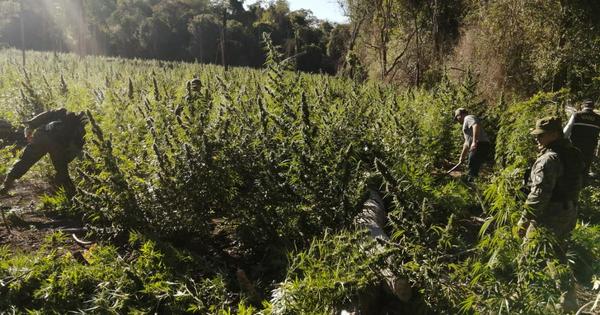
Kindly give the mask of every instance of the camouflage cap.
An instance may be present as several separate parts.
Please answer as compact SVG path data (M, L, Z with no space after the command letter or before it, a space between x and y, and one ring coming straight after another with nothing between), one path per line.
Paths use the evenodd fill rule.
M536 123L535 129L531 130L530 134L534 135L538 135L543 134L547 132L558 131L558 132L562 131L562 128L561 121L559 118L552 116L548 117L545 117L537 120Z

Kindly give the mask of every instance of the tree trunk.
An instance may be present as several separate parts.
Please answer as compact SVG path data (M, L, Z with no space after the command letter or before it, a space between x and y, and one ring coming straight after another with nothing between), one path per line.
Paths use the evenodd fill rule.
M439 21L438 21L440 13L439 12L440 10L438 0L433 0L433 6L432 27L432 36L433 40L434 50L437 53L439 53L441 49L440 37L439 32Z
M228 72L228 68L225 57L226 56L225 52L226 32L227 14L227 10L223 9L222 29L221 30L221 56L222 64L226 72L227 70Z
M24 16L24 1L26 0L21 0L20 3L20 27L21 43L22 61L22 65L24 69L26 65L25 44L24 21L23 14Z
M418 12L415 8L413 12L414 20L414 24L416 40L416 70L415 85L418 86L420 85L421 76L420 59L420 39L418 21Z
M358 23L354 24L353 30L351 36L349 44L346 51L346 56L343 61L342 66L341 72L339 73L346 73L346 71L348 64L347 57L349 53L353 51L354 48L363 23L366 19L366 16L362 16Z

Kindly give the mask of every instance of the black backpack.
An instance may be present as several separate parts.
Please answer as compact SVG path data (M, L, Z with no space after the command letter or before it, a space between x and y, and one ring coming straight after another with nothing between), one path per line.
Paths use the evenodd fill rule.
M574 146L566 139L561 139L550 148L558 154L563 166L563 175L559 178L554 190L552 200L555 201L564 201L577 200L579 193L583 187L584 165L583 156L580 150Z

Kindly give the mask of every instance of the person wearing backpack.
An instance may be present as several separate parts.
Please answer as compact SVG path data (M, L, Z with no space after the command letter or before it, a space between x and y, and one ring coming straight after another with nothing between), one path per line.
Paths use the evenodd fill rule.
M70 112L63 108L55 110L51 110L44 112L25 122L26 126L24 133L28 143L18 160L7 174L0 190L0 195L5 195L14 186L14 182L20 178L36 163L45 155L49 154L53 165L56 171L55 181L58 187L62 187L67 195L71 196L75 193L75 188L68 171L68 164L81 153L84 144L85 126L88 120L87 116L84 112L78 113Z
M548 228L555 235L559 248L557 248L557 256L562 263L567 264L566 249L568 240L577 220L577 205L579 193L582 189L584 161L581 151L571 144L569 140L564 138L560 119L555 117L546 117L538 120L535 128L531 132L536 138L540 152L533 166L528 183L530 190L525 203L527 207L531 210L527 218L529 222ZM565 310L576 310L577 304L572 278L561 283L566 293L563 303Z
M582 152L584 160L584 176L589 176L591 165L594 158L600 132L600 116L594 112L594 102L591 100L587 100L583 102L583 110L573 113L569 121L563 130L565 137L571 141L575 147L579 148Z

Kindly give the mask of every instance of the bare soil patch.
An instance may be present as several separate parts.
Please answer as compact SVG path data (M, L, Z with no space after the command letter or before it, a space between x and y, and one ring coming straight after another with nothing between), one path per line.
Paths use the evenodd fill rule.
M68 235L75 233L80 237L83 226L79 220L52 215L46 209L40 208L40 197L51 191L51 187L45 183L33 181L20 181L11 192L9 196L4 196L0 197L0 209L4 214L3 218L0 222L0 246L7 246L13 250L27 252L34 252L39 249L47 235L56 232L61 231ZM73 250L79 249L77 244L70 236L67 241L68 247L73 247Z

